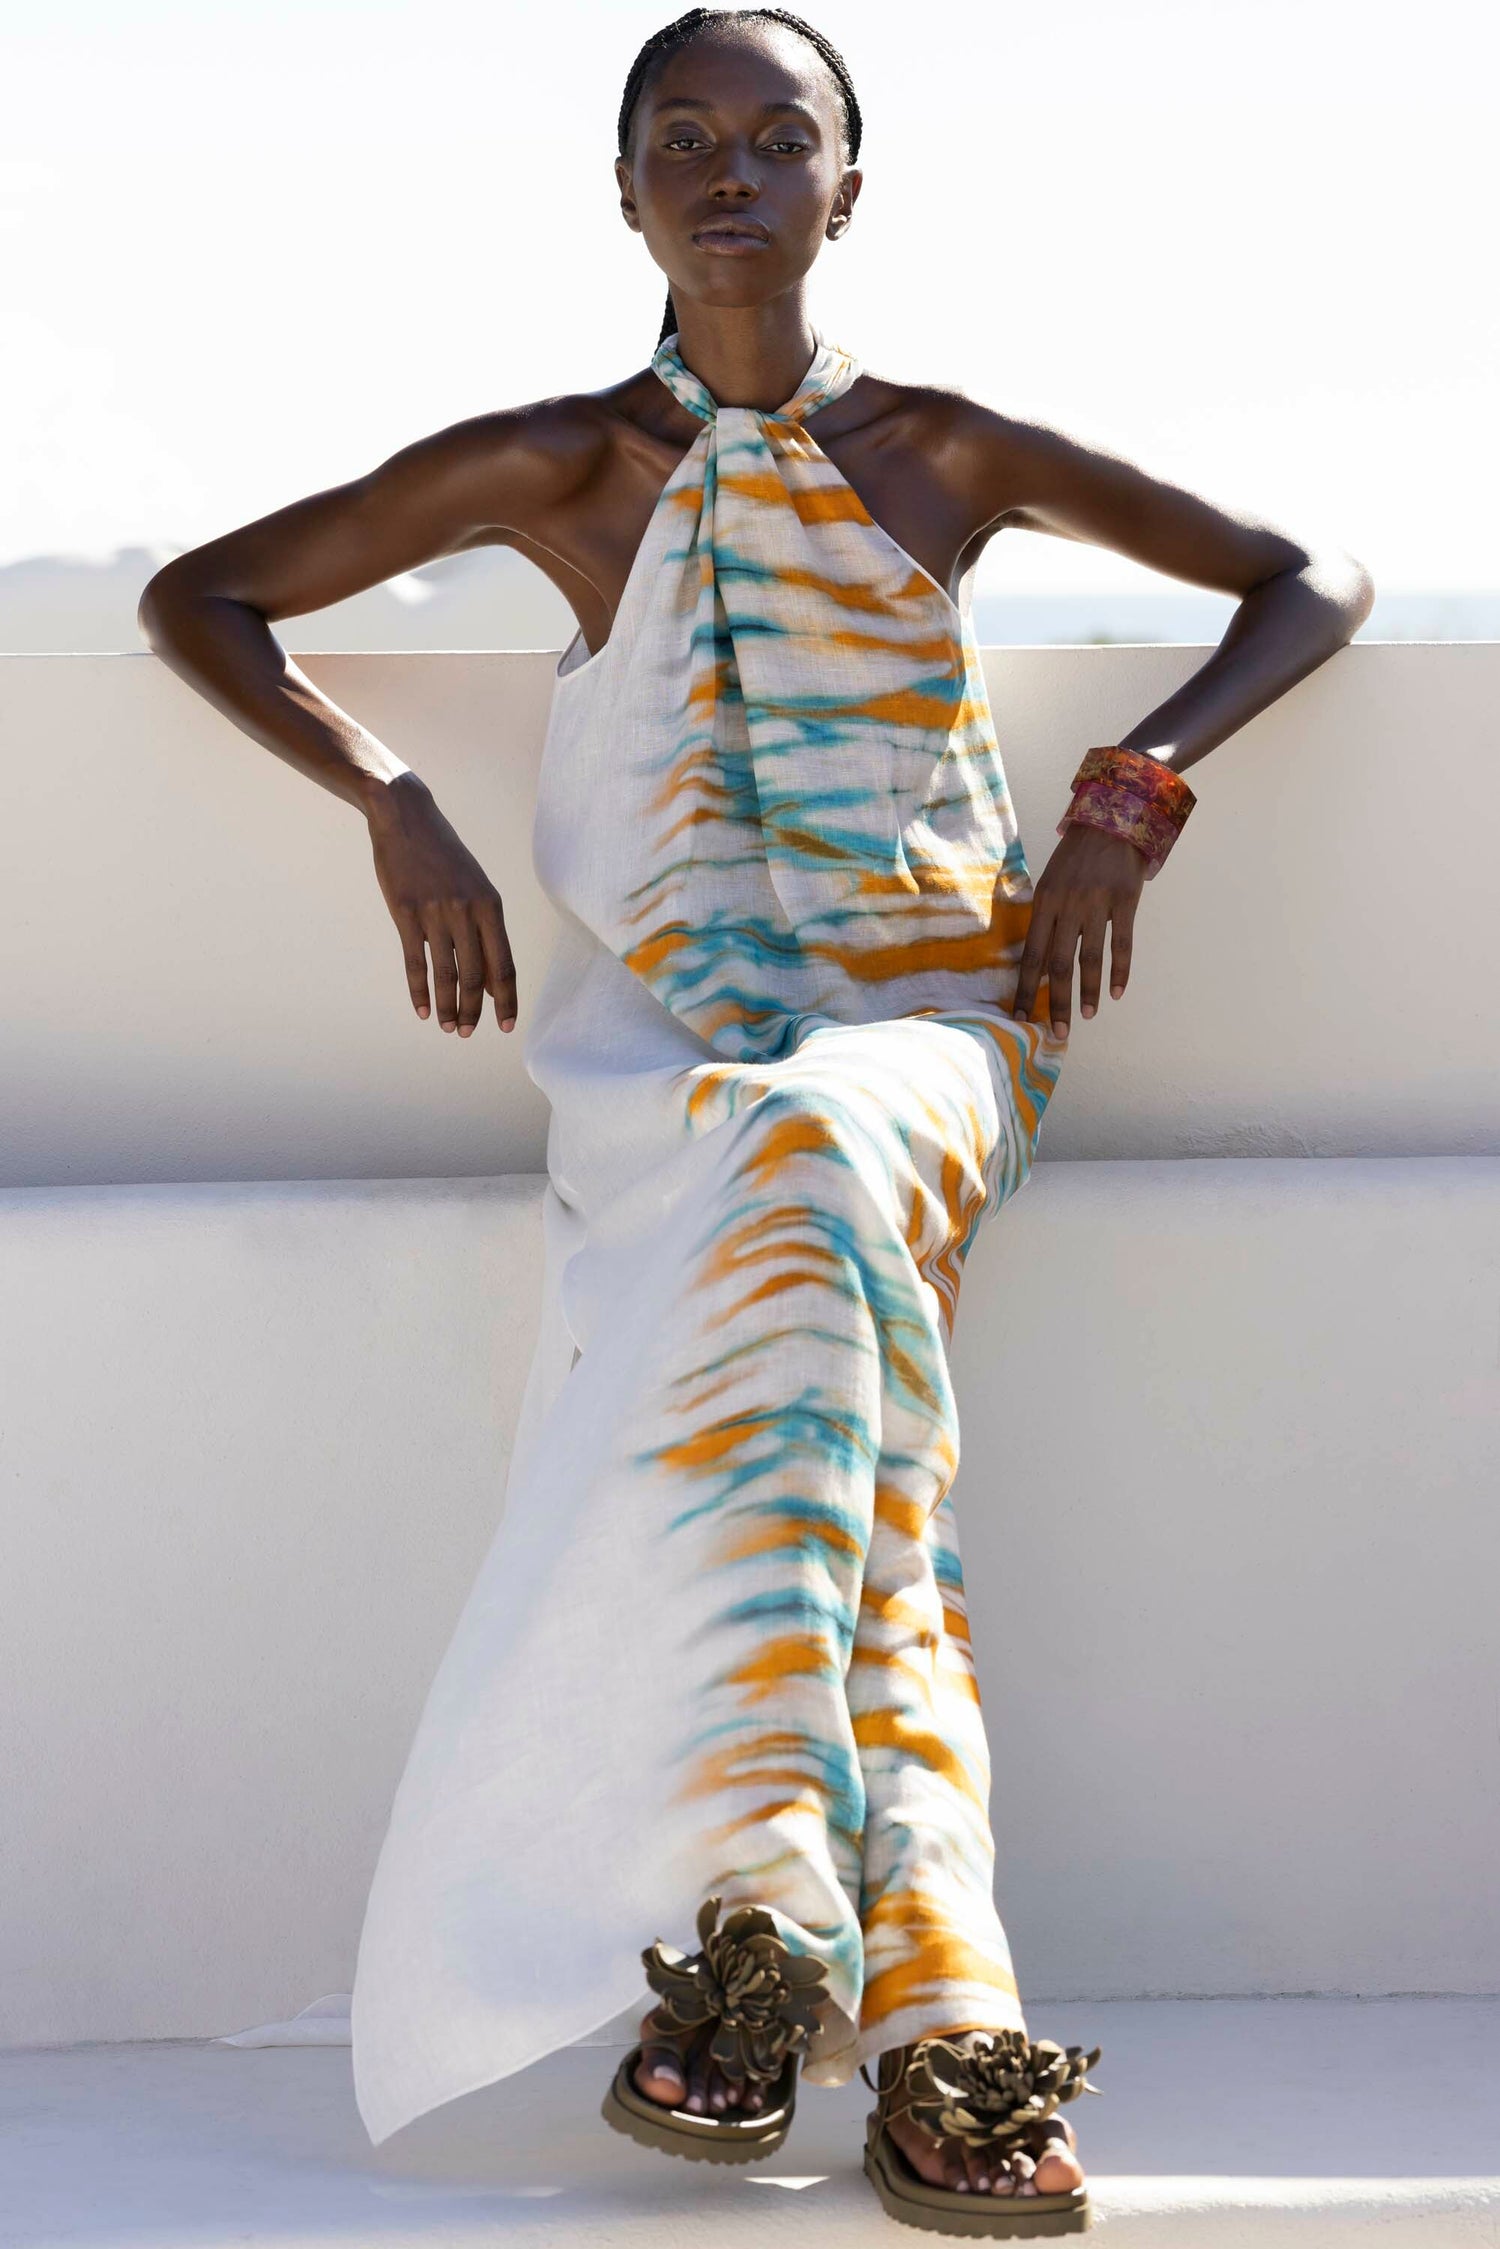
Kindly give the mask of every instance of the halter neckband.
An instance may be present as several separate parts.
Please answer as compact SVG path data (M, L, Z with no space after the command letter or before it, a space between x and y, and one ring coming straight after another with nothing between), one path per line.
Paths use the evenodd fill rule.
M724 412L749 412L762 422L769 420L801 422L846 391L861 374L860 364L848 353L819 338L814 357L790 401L773 412L756 408L723 408ZM713 424L722 409L700 378L687 369L677 354L678 336L675 332L661 342L651 362L652 369L684 407L701 420Z

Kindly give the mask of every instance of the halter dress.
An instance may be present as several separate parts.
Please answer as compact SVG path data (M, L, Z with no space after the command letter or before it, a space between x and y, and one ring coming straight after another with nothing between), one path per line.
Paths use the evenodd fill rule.
M938 2030L1025 2025L993 1892L988 1774L950 1490L960 1450L947 1358L963 1262L979 1225L1024 1181L1064 1050L1045 1026L1010 1014L1032 896L968 615L871 518L808 427L860 374L851 356L822 342L796 394L777 413L718 406L668 338L652 367L703 428L660 493L605 646L590 657L577 639L560 661L541 771L532 853L561 935L521 1034L525 1067L549 1099L543 1310L498 1528L429 1691L391 1810L361 1929L351 2012L355 2098L373 2143L425 2112L649 2006L640 1950L658 1937L687 1947L704 1897L768 1907L788 1943L825 1963L829 1996L802 2075L836 2085L880 2050Z

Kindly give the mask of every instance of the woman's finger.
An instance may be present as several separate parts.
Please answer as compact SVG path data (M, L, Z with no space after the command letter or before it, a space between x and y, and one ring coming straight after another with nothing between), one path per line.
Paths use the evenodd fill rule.
M394 916L401 942L409 992L416 1014L425 1019L430 1015L430 999L423 933L419 921L409 913L401 912Z
M458 977L452 937L445 925L434 919L426 928L426 940L431 955L433 982L439 1022L445 1032L456 1028L458 997Z
M1089 897L1084 915L1079 956L1079 1001L1081 1014L1086 1018L1094 1016L1099 1003L1109 905L1107 897L1102 893Z
M461 907L454 911L452 919L452 938L459 973L458 1014L458 1033L460 1037L470 1037L480 1018L485 994L486 978L484 950L471 913Z
M1123 995L1129 978L1133 945L1133 925L1137 902L1133 897L1114 901L1111 917L1110 966L1110 993L1116 1000Z
M1050 1017L1054 1037L1066 1038L1070 1027L1074 957L1078 941L1079 931L1076 912L1070 912L1065 919L1061 917L1054 923L1047 964Z
M485 953L488 987L494 998L496 1016L502 1030L513 1029L517 1012L516 975L500 902L498 897L483 901L477 911L478 929Z
M1053 911L1043 900L1034 900L1021 961L1013 1008L1017 1018L1026 1019L1034 1003L1038 984L1043 973L1053 922Z

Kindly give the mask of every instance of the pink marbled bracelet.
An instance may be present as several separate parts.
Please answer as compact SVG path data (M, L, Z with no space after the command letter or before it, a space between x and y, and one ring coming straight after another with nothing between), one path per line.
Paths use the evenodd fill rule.
M1089 748L1073 780L1073 800L1056 830L1061 836L1069 824L1088 826L1123 839L1142 852L1147 861L1146 879L1152 879L1159 870L1196 801L1193 791L1178 773L1156 758L1117 746Z

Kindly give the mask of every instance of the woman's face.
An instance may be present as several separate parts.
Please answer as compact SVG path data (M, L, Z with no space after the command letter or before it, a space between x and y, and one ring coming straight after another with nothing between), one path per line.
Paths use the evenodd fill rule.
M842 102L829 70L805 40L774 25L760 24L739 34L706 34L668 55L637 102L630 152L616 167L626 222L643 234L650 254L667 276L675 299L725 307L752 307L782 294L805 277L823 242L845 231L861 178L845 168Z

